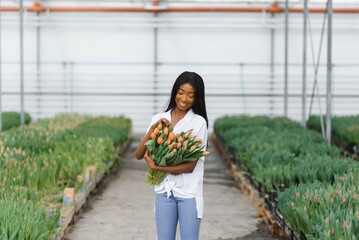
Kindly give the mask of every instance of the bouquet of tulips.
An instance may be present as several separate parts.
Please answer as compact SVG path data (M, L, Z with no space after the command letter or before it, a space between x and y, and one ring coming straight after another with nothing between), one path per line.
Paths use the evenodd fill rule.
M175 134L172 126L166 126L160 121L156 126L151 134L151 139L145 143L146 147L152 158L157 165L163 166L167 166L176 165L181 163L190 161L194 161L201 157L209 154L209 152L203 150L204 146L202 143L202 139L198 139L194 136L190 136L192 132L192 130ZM168 173L160 171L154 170L149 169L147 179L147 183L153 185L157 185L161 183Z

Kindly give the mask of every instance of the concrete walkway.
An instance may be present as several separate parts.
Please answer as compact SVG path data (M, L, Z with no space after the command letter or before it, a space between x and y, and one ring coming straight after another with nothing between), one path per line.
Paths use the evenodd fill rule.
M154 194L153 187L145 183L147 172L145 161L134 160L134 151L139 141L135 138L119 169L105 179L97 193L91 196L84 213L71 229L66 239L71 240L118 240L156 240L156 235L155 217L153 208L154 204ZM247 197L237 188L225 166L224 162L218 154L212 143L208 143L211 154L205 159L204 194L205 203L200 235L200 240L224 240L255 239L259 240L266 239L276 239L268 233L257 212Z

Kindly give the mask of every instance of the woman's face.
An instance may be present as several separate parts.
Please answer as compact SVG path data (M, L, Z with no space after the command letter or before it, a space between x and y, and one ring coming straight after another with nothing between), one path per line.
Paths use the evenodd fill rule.
M192 107L194 103L195 97L195 91L192 85L188 83L181 84L177 92L175 100L176 104L176 105L179 110L186 111Z

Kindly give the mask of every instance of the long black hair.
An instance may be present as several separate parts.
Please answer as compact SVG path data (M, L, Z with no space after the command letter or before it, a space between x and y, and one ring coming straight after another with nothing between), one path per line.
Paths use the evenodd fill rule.
M181 85L187 83L191 84L195 91L195 96L194 103L192 107L193 112L201 116L206 120L207 126L208 128L208 121L205 100L205 91L204 82L201 76L194 72L191 72L185 71L178 76L172 88L170 100L167 109L164 111L168 111L176 106L175 98L178 91Z

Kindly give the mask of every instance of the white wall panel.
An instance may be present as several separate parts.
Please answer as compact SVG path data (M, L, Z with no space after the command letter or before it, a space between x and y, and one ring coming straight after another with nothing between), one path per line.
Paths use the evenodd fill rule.
M71 112L93 115L124 115L132 119L134 133L142 133L147 129L150 119L153 114L164 110L174 81L180 73L186 70L198 72L205 80L207 106L211 132L215 118L225 115L239 114L260 115L283 115L284 97L283 63L284 59L284 37L283 26L284 14L278 14L272 20L270 14L254 13L161 13L156 16L151 13L60 13L40 14L40 19L30 12L26 16L24 37L25 77L25 109L36 119L53 116L58 113ZM333 46L333 114L359 114L359 80L359 24L359 14L335 14ZM11 17L16 19L17 14L3 12L2 31L2 105L4 111L20 110L19 37L18 22L7 20ZM290 14L289 49L289 91L288 102L289 117L300 121L302 108L302 65L303 46L302 14ZM318 79L321 103L319 108L318 98L314 98L312 113L317 114L325 110L326 76L326 39L324 42ZM318 53L323 14L310 14L315 56ZM311 48L308 43L307 96L307 113L309 112L314 76ZM270 55L271 51L270 36L270 28L274 29L274 72L271 76ZM37 40L39 40L40 68L37 73ZM40 39L36 38L36 26L40 26ZM155 45L155 34L154 27L157 27L157 45ZM153 64L156 59L158 65Z

